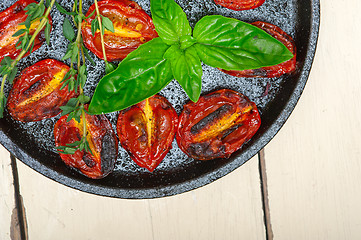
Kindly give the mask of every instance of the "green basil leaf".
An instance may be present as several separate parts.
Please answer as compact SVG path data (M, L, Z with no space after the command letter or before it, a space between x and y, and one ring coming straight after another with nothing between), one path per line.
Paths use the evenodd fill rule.
M238 70L255 69L268 66L276 65L292 58L293 54L288 50L286 46L274 38L264 31L254 26L235 19L215 15L213 16L205 16L197 23L194 29L194 38L198 41L194 46L197 50L198 55L203 62L210 66L227 70Z
M68 40L72 42L75 37L75 32L68 18L66 18L64 19L63 28L63 33L64 35Z
M173 78L170 63L162 57L169 47L160 38L156 38L144 44L143 44L136 50L130 53L118 66L116 70L102 78L98 84L95 90L93 97L89 106L88 112L92 114L99 114L112 112L121 110L133 105L157 93L169 83Z
M173 75L174 77L179 83L193 102L197 102L199 98L201 92L202 84L202 77L203 73L202 66L201 62L194 47L190 47L185 50L180 49L177 45L172 45L167 51L164 56L164 58L169 59L171 63Z
M155 26L157 32L160 37L166 44L171 45L175 44L175 43L179 42L179 37L186 35L191 35L192 31L186 16L181 7L177 4L176 4L174 0L151 0L151 10L153 22Z

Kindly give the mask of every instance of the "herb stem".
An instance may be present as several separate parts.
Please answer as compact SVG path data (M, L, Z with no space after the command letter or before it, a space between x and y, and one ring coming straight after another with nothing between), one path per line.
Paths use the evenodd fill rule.
M78 56L78 61L77 63L79 72L81 65L81 56L83 52L82 49L82 36L81 29L82 21L78 21L78 30L77 34L76 43L78 47L79 51ZM82 115L83 123L83 137L82 141L85 141L86 139L87 133L86 118L85 113L84 104L82 101L81 106ZM83 19L82 6L82 0L79 0L79 19ZM81 83L79 86L79 89L80 95L84 95L84 91ZM83 56L84 62L85 60Z
M102 22L97 0L94 0L95 7L97 15L99 25L101 41L102 49L103 53L103 57L106 65L108 63L107 60L105 49L104 37L102 29L103 29L102 26Z

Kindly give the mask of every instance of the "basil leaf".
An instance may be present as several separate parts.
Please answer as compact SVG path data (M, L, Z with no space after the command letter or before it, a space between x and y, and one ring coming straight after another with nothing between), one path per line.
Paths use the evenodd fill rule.
M173 78L170 63L162 57L169 47L160 38L156 38L144 44L143 44L136 50L130 53L118 66L116 70L102 78L95 91L88 110L89 114L99 114L112 112L121 110L133 105L145 99L154 95L167 85Z
M167 51L164 56L164 58L169 59L171 63L173 75L174 77L179 83L193 102L197 102L199 98L201 92L203 71L201 62L194 47L190 47L185 50L181 50L177 45L172 45Z
M171 45L175 44L175 43L179 42L179 37L186 35L191 35L192 30L187 19L186 15L178 4L176 4L174 0L151 0L151 10L153 22L155 26L157 32L159 36L166 44Z
M205 16L197 23L194 29L194 38L198 41L194 46L197 50L198 55L203 62L210 66L227 70L238 70L255 69L268 66L276 65L292 58L293 54L288 50L286 46L274 38L264 31L254 26L235 19L228 18L221 16L213 15L215 16Z

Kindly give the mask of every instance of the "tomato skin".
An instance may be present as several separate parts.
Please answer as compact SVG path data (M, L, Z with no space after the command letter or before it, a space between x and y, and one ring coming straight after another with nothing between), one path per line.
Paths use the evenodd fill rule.
M169 102L164 97L157 95L154 96L120 112L117 124L117 131L120 142L124 149L129 153L131 158L135 162L141 167L146 168L151 172L157 167L169 151L174 138L178 122L178 116L176 112Z
M61 82L66 73L69 71L69 67L65 64L56 60L50 59L45 59L23 70L20 76L16 80L9 94L7 105L10 115L16 120L25 122L38 121L58 115L61 111L60 106L64 105L72 98L78 95L75 91L69 91L67 87L61 90L63 83Z
M258 7L262 5L265 1L266 0L214 0L215 3L224 7L234 10L238 11L245 10L253 9Z
M7 56L14 59L19 55L22 49L16 49L16 44L21 36L16 37L12 37L19 29L19 25L25 21L27 17L26 12L24 9L27 6L32 3L38 3L34 0L20 0L2 12L0 14L0 62ZM34 44L33 51L34 51L41 47L41 46L45 40L44 34L44 30L42 30L35 39ZM36 31L36 27L29 32L32 34ZM52 20L49 14L49 22L52 26ZM25 56L29 55L28 52Z
M264 22L258 21L251 24L253 25L261 29L262 29L285 45L294 55L291 59L287 61L274 66L265 67L257 69L250 70L236 71L231 70L229 71L221 69L220 70L230 75L238 77L265 77L270 78L279 77L284 74L291 73L296 70L296 46L292 38L281 29L275 25Z
M113 171L118 152L118 141L109 121L104 115L90 115L86 114L86 118L88 135L88 141L93 155L87 152L78 150L73 154L64 154L60 153L60 156L66 165L78 171L82 174L90 178L95 179L103 178ZM54 127L55 147L63 146L80 140L82 135L82 127L83 129L82 121L79 123L73 119L67 123L67 114L58 120Z
M130 35L122 36L118 34L114 34L108 31L105 31L104 38L107 61L116 61L124 59L128 54L137 48L142 44L158 36L151 18L146 13L137 3L129 0L105 0L98 3L100 14L108 18L112 21L115 28L120 30L125 29L134 35ZM104 59L101 43L100 31L97 31L93 37L91 30L91 21L96 18L96 14L95 14L83 22L82 29L82 33L84 38L84 42L87 48L95 54L98 58ZM95 9L94 3L89 9L86 16L89 16Z
M261 122L260 116L255 103L249 101L247 97L235 91L226 89L222 89L201 97L196 103L191 102L185 105L183 110L179 117L179 123L176 137L179 148L189 156L197 160L209 160L217 158L228 158L234 152L241 148L244 143L250 139L256 133L260 126Z

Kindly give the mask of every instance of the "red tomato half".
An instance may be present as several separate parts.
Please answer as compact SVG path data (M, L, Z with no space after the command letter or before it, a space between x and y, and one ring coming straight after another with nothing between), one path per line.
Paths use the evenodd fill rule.
M90 178L96 179L103 178L113 171L118 152L118 142L110 122L104 115L86 115L87 135L87 139L92 152L92 154L87 152L78 150L73 154L60 154L60 156L66 165L71 167L79 171L84 175ZM69 122L67 122L67 115L60 118L54 127L55 143L56 147L67 145L81 140L81 136L83 136L83 122L78 122L73 119Z
M294 42L292 38L281 29L278 27L272 24L258 21L251 24L265 31L273 37L280 41L282 43L293 53L294 57L287 61L277 65L250 70L236 71L229 71L221 69L221 71L233 76L240 77L269 77L267 78L279 77L284 74L293 72L296 68L296 47Z
M9 94L7 106L10 114L14 119L25 122L33 121L37 121L55 116L61 112L60 106L66 105L70 98L76 97L78 95L73 91L69 92L67 87L61 90L60 89L63 85L62 81L64 77L69 70L69 67L65 64L56 60L50 59L45 59L23 70L19 78L16 79L14 85Z
M127 150L133 160L141 167L147 168L151 172L158 166L170 149L174 137L178 122L178 116L171 104L163 97L156 95L120 112L118 119L117 126L117 131L120 142L123 148Z
M5 56L9 56L10 58L15 59L20 53L22 49L16 49L16 44L21 36L13 37L13 36L17 31L21 29L25 29L25 25L18 25L25 21L27 17L26 12L24 9L26 6L32 3L38 3L33 0L19 0L14 4L10 7L0 13L0 63ZM42 30L35 39L34 44L33 51L37 50L42 44L45 40L44 33ZM30 30L30 34L33 34L36 30L40 23L40 21L38 20L31 24ZM51 25L51 18L49 14L49 22Z
M108 61L122 60L131 52L136 49L140 45L158 36L155 30L152 20L138 4L129 0L105 0L98 3L100 14L109 18L113 23L115 29L114 33L107 30L105 30L104 38L106 55ZM100 58L104 59L101 43L100 31L95 32L95 36L92 35L91 27L91 23L96 17L96 13L94 15L83 22L82 31L84 42L87 48ZM89 16L95 9L95 5L92 5L89 9L87 16Z
M250 102L248 98L241 94L232 90L223 89L201 97L196 103L191 102L185 105L183 110L179 118L179 124L176 137L179 146L181 150L191 157L198 160L208 160L218 158L228 158L232 153L236 151L257 132L261 123L260 116L256 106L253 102Z
M214 0L215 3L227 8L238 11L245 10L253 9L258 7L262 5L265 1L266 0Z

